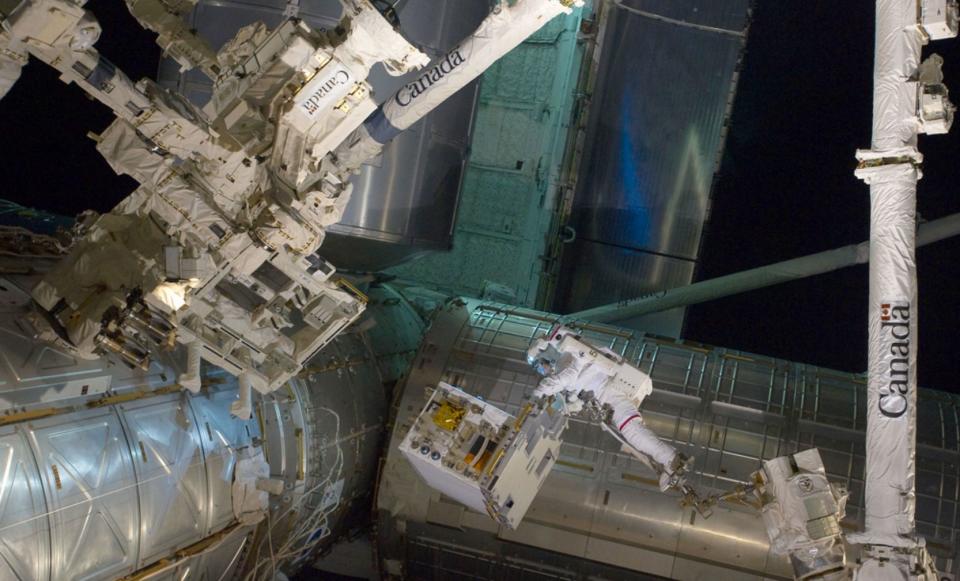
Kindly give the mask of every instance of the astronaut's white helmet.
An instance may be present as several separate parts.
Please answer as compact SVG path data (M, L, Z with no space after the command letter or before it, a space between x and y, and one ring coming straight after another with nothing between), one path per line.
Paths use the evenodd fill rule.
M549 333L536 339L527 350L527 360L529 364L535 368L540 375L545 376L550 374L554 369L561 354L558 347L563 338L568 334L575 334L573 330L558 324L551 328Z

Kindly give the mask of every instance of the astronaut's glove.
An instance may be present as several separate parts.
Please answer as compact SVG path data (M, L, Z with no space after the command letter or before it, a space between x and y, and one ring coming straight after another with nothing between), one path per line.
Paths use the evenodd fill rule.
M681 490L686 483L686 476L692 469L694 458L688 457L681 453L677 453L670 465L665 467L659 478L660 489L665 492L671 489Z
M579 398L579 394L575 392L565 392L565 410L568 415L574 415L580 412L584 407L584 402Z

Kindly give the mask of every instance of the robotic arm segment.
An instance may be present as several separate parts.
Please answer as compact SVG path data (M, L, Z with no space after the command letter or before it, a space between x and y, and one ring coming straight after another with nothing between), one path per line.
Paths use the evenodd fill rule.
M196 0L169 1L153 0L126 0L127 7L132 16L146 29L158 34L157 42L165 54L176 61L180 66L181 72L197 68L211 79L216 79L220 72L215 53L207 43L188 28L183 16L191 11L196 4Z
M847 490L829 482L819 452L814 448L791 455L764 461L762 469L753 474L754 492L759 502L773 553L789 556L796 580L837 581L859 580L868 581L937 581L940 577L922 539L902 539L902 546L874 544L878 539L863 533L847 535L845 540L840 523L844 517ZM857 563L846 561L845 542L863 546Z
M28 53L56 68L61 74L61 80L67 83L75 82L92 96L107 105L119 116L129 118L140 113L148 103L127 77L108 61L99 55L93 45L100 37L100 27L95 18L78 4L65 0L24 0L3 23L5 31L0 39L4 44L2 50L8 61L23 57Z
M16 42L63 72L63 80L76 82L92 95L110 106L120 117L98 139L98 149L116 171L140 180L142 187L90 227L69 257L35 288L32 296L65 345L85 358L111 353L134 367L146 367L155 348L172 348L171 338L190 345L195 370L196 354L240 376L259 390L274 390L297 373L305 362L364 311L364 296L350 286L339 284L333 267L312 254L320 244L325 225L304 213L282 206L283 188L271 190L268 168L231 132L215 129L189 102L146 79L136 86L90 47L99 30L90 16L77 6L62 0L27 0L9 20L8 47ZM272 89L272 84L245 85L252 93L236 93L233 100L245 102ZM250 239L251 222L283 234L279 239ZM303 43L281 42L263 48L289 56L283 49L301 50ZM297 38L325 42L305 28ZM188 373L187 387L196 388L196 378ZM301 51L306 58L323 47ZM288 62L284 56L263 62ZM255 37L269 42L272 36Z
M344 18L351 32L337 49L345 55L344 62L352 68L368 69L377 63L382 63L389 74L396 76L402 75L425 66L429 63L429 57L407 42L383 14L370 0L340 0L344 6Z
M12 41L9 34L0 27L0 100L6 95L19 78L23 67L28 63L28 54L23 46L18 42Z
M446 54L438 58L416 79L402 87L351 133L344 138L310 174L304 176L298 187L305 190L329 172L337 172L343 180L381 153L383 147L401 132L414 124L455 93L475 79L498 60L558 15L570 12L574 6L582 6L582 0L517 0L510 2L500 1L475 32Z
M372 88L366 81L372 67L382 62L391 73L400 74L424 66L429 58L403 38L368 0L353 0L345 3L345 13L340 27L324 35L323 40L297 68L290 87L271 105L279 118L271 166L281 180L297 194L297 202L306 202L304 194L313 191L314 179L307 179L320 169L324 157L348 137L377 106L371 97Z

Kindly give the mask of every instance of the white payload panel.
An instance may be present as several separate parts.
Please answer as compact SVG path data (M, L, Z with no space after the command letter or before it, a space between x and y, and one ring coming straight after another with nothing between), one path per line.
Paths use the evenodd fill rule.
M559 455L562 434L568 423L561 401L557 400L541 410L528 403L517 418L448 384L441 382L400 445L400 449L417 471L432 488L479 512L485 512L500 523L515 529L519 524Z

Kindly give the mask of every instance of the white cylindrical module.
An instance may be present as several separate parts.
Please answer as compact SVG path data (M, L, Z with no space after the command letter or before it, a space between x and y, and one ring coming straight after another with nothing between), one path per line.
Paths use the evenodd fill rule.
M0 309L0 410L4 419L0 435L0 489L0 519L0 579L231 579L263 579L281 570L291 575L365 518L365 506L376 471L380 436L386 417L386 395L371 351L362 335L339 336L313 360L314 366L275 394L252 394L253 419L242 420L230 415L230 406L238 397L238 379L211 366L203 368L203 389L198 393L185 392L170 382L182 368L183 354L162 352L147 372L74 358L38 344L19 324L32 309L26 289L32 281L3 276L0 284L3 301ZM242 449L261 448L271 465L270 518L253 527L238 524L232 505L234 469ZM50 261L31 259L31 266L45 271ZM42 410L17 419L14 410ZM38 348L47 355L26 357Z

